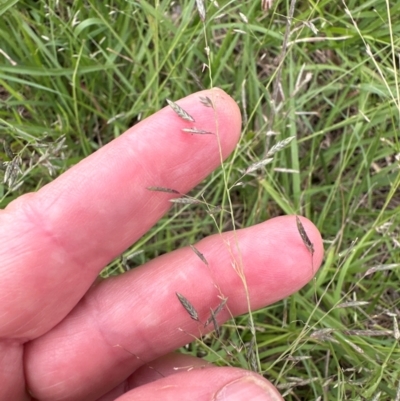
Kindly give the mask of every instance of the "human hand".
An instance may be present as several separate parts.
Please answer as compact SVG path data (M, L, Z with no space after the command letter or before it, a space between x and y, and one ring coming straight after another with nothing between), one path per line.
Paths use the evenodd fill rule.
M255 310L281 299L298 290L313 277L310 254L299 236L294 216L279 217L253 227L208 237L195 246L208 259L208 268L189 247L162 256L121 276L96 282L97 275L106 265L142 236L171 207L169 200L177 195L147 190L152 186L173 188L185 193L211 172L234 149L239 137L241 125L240 113L234 101L220 89L190 95L178 103L196 119L196 128L219 133L216 135L192 135L181 131L195 124L180 119L169 106L138 124L37 192L21 196L0 213L1 244L0 319L0 400L31 400L25 388L39 401L115 400L185 400L242 399L279 400L278 392L261 376L240 369L213 367L189 356L168 353L193 340L193 336L212 330L191 319L176 297L176 291L187 297L204 320L219 303L220 291L228 300L226 308L217 315L219 323L248 311L246 292L239 272L244 271L251 308ZM312 223L302 217L302 222L315 248L313 257L314 269L320 265L323 253L321 236ZM199 95L213 98L215 109L206 107L199 101ZM198 369L173 369L192 365Z

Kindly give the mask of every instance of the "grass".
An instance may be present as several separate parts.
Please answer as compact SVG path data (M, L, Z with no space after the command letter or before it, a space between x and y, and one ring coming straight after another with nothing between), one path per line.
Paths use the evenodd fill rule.
M166 217L126 253L126 259L113 261L103 275L123 272L123 264L138 265L158 255L189 244L213 232L249 226L275 216L290 213L302 214L314 221L325 238L326 258L314 282L288 299L251 314L253 325L247 315L223 325L220 342L211 335L184 350L222 365L259 368L291 400L400 400L400 352L396 328L399 315L400 237L400 130L399 58L400 44L400 3L382 0L333 2L327 0L297 1L286 53L282 49L290 1L275 0L269 12L262 11L260 2L226 0L206 1L207 17L204 25L197 14L194 0L170 1L163 0L65 1L0 1L0 136L17 156L12 175L0 188L0 204L2 208L22 193L34 191L136 123L164 106L166 98L177 99L203 87L220 86L234 97L243 111L243 135L234 156L191 194L196 197L202 190L208 204L230 208L231 213L218 213L215 221L203 205L175 205ZM248 167L261 160L272 145L293 135L295 139L266 166L241 177ZM245 352L255 334L258 356ZM11 151L0 151L4 175ZM240 179L242 185L229 188Z

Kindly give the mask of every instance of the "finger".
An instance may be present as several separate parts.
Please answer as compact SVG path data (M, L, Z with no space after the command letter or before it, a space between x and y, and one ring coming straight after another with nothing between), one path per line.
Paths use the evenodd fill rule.
M213 367L211 363L199 358L189 355L182 354L177 352L173 352L163 356L142 366L133 373L129 378L127 382L129 389L136 388L168 376L174 375L182 372L195 370L196 369L203 369Z
M101 269L147 231L170 207L169 199L175 195L149 191L147 187L152 186L171 187L184 193L194 186L220 164L235 147L240 131L240 113L235 102L221 90L215 89L198 93L181 100L180 105L196 118L196 123L191 123L180 118L171 108L167 107L129 130L123 135L84 160L37 193L21 197L0 214L0 225L2 241L0 245L1 271L0 293L8 293L2 302L3 311L0 315L0 337L19 337L25 340L35 337L47 331L62 319L78 301L90 286ZM195 124L197 128L212 131L215 135L192 135L181 130ZM200 101L200 96L207 96L213 99L216 110L204 106Z
M25 384L23 364L23 346L17 342L13 341L0 341L0 400L3 401L13 400L24 401L29 401L30 399L25 390Z
M178 400L187 401L195 399L198 401L215 401L219 400L230 401L241 401L245 400L260 401L282 401L283 399L270 382L255 373L233 368L213 368L178 373L137 388L116 399L115 401L144 401L151 400L174 401Z
M201 359L192 356L179 353L173 353L166 355L141 367L137 370L128 378L108 393L97 400L98 401L113 401L130 390L138 387L169 376L183 372L212 367L212 364Z
M312 223L302 217L302 223L309 238L314 245L315 252L312 256L299 234L294 215L276 218L253 227L206 238L195 246L206 258L208 266L188 247L163 256L122 276L107 280L92 289L67 319L50 332L28 346L26 355L28 386L40 400L87 400L101 396L127 377L138 367L191 341L195 337L212 330L212 326L204 328L202 323L210 316L210 308L216 308L223 297L228 298L227 307L217 315L217 319L220 324L231 316L241 314L251 309L257 309L281 299L298 290L309 281L320 264L323 256L322 240L318 231ZM176 292L183 294L197 310L200 322L194 321L176 298ZM60 358L63 362L63 369L57 369ZM87 373L84 377L77 366Z

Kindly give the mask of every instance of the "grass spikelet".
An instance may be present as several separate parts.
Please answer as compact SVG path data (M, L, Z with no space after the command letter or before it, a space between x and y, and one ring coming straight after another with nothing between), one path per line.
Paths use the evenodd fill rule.
M310 239L309 238L305 230L303 225L300 220L298 216L296 216L296 220L298 231L301 237L304 244L311 254L313 257L314 251L314 246Z
M217 316L223 309L227 302L228 298L224 298L218 306L214 311L215 316Z
M184 197L180 198L170 199L169 201L173 203L180 204L197 204L201 203L200 201L194 198L188 197Z
M151 191L162 192L174 194L179 194L180 196L180 192L174 189L162 187L155 186L147 187L147 189Z
M4 165L6 165L6 169L3 181L5 183L11 188L15 183L18 175L21 171L20 166L22 164L22 160L19 156L15 156L10 162L4 162Z
M228 299L229 298L224 298L218 306L213 311L212 309L212 313L203 326L206 327L212 322L213 317L215 318L222 310L224 307Z
M207 96L203 97L204 96L200 96L200 102L206 107L210 107L214 108L214 105L211 99Z
M296 136L291 136L277 143L267 152L266 156L267 158L272 156L276 153L280 151L286 147L295 137Z
M8 158L11 160L14 158L14 154L11 149L9 145L6 141L7 140L3 140L3 145L4 151Z
M181 130L187 133L194 134L196 134L205 135L203 134L216 135L212 132L199 129L195 128L184 128Z
M188 113L184 110L176 103L168 99L166 99L166 100L168 104L177 115L181 118L186 121L195 122L195 119Z
M239 11L239 15L242 20L245 24L248 24L248 19L246 15L240 12Z
M261 7L263 11L268 11L272 8L273 2L273 0L261 0Z
M246 352L247 356L247 360L249 364L252 371L257 372L258 370L256 358L255 347L256 339L254 335L253 336L248 346L247 347Z
M195 246L191 245L190 246L190 247L194 252L200 259L204 264L208 266L208 262L204 256Z
M392 264L386 264L374 266L370 268L366 271L364 275L366 276L374 273L379 271L383 271L392 270L400 267L400 263L394 263Z
M335 341L337 340L333 339L332 335L335 331L334 329L330 328L325 328L323 329L319 329L315 330L310 334L310 338L320 341Z
M181 294L177 292L176 293L176 294L180 302L184 308L193 320L198 321L199 321L198 314L196 310L192 304Z
M273 161L273 158L266 158L249 166L246 170L244 174L248 174L255 171L260 168L265 166Z
M217 322L215 312L210 307L210 318L209 318L213 324L215 332L217 337L220 337L221 333L220 327Z
M366 301L349 301L351 302L346 302L338 304L335 308L342 308L355 307L364 306L370 304L370 302Z
M196 0L196 5L198 12L200 16L201 21L204 23L206 19L206 12L205 7L204 0Z
M400 338L400 334L399 327L398 323L397 318L396 316L393 316L393 331L395 340L398 341Z

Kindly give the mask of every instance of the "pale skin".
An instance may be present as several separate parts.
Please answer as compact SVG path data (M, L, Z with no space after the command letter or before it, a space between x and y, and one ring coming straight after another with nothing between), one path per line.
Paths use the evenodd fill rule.
M195 245L208 261L208 268L190 247L180 249L115 278L99 281L98 274L105 266L141 237L171 206L169 200L177 195L147 190L152 186L172 188L184 193L198 184L221 163L235 148L240 135L241 119L237 105L225 92L216 89L191 95L177 102L195 118L195 124L183 120L167 107L138 124L37 192L21 196L0 213L1 242L0 247L0 400L81 401L178 400L195 399L199 401L229 399L282 400L278 393L265 378L241 369L214 367L196 358L170 353L179 347L192 341L194 337L212 330L191 319L176 297L176 292L188 297L203 322L208 318L210 309L218 306L221 294L228 298L227 307L216 317L220 324L229 319L231 313L236 316L248 311L246 292L237 270L244 271L252 310L256 310L288 296L302 287L310 280L322 261L323 251L321 236L313 224L303 217L301 221L314 247L313 261L298 232L295 216L279 217L252 227L205 238ZM219 135L191 135L181 130L193 127L213 132ZM208 96L215 101L215 112L201 103L198 96Z

